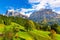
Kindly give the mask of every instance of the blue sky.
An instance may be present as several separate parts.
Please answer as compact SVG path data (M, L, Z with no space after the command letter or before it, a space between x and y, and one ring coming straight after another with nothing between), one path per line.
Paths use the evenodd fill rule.
M14 8L14 9L25 8L31 8L31 4L28 3L28 0L0 0L0 13L5 13L6 11L6 10Z
M30 15L33 11L37 11L43 8L49 8L56 12L60 14L60 0L49 0L51 1L47 0L0 0L0 14L4 14L3 13L5 14L8 9L12 10L11 9L19 11L23 14Z

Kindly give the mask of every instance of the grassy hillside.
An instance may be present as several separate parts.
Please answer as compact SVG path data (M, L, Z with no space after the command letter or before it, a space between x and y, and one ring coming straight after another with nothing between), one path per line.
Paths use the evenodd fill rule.
M34 29L33 31L26 32L24 27L16 23L12 22L11 25L8 25L0 24L1 28L0 26L0 33L3 32L3 33L7 31L11 31L12 30L13 34L14 34L13 39L14 40L53 40L49 37L48 33L49 35L50 33L51 32L38 30ZM19 28L18 32L14 33L13 30L11 29L15 28L13 27L18 28ZM55 34L58 36L56 36L57 40L59 40L60 39L60 35L59 34ZM0 37L0 40L3 40L3 37ZM10 40L8 38L5 40ZM5 30L4 28L5 26ZM20 27L18 27L18 26L19 26ZM20 31L20 29L21 29L21 30ZM9 37L9 36L8 35L8 37Z
M54 39L59 40L60 40L60 34L56 34L52 33L54 34L53 36L50 31L47 30L50 29L50 26L48 26L44 24L43 26L39 24L34 22L31 20L21 18L17 17L8 17L0 15L0 40L56 40ZM53 25L53 27L56 26L58 25ZM50 37L50 33L51 35ZM52 39L52 37L53 37L53 38Z
M14 36L13 36L13 40L19 40L22 39L23 40L25 39L25 40L36 40L37 39L37 40L42 40L46 38L46 40L49 40L48 34L49 32L43 32L43 31L34 30L29 32L22 31L20 30L14 34ZM12 29L13 29L14 25L16 28L19 28L19 29L25 30L23 26L20 25L12 22L11 25L6 26L6 25L3 24L0 24L1 27L0 27L0 32L3 32L4 33L4 30L6 32L6 31L11 31L11 30L13 31ZM18 36L18 38L15 38L16 36ZM1 40L3 39L3 36L2 39L1 39L1 37L0 37ZM5 29L4 29L5 26ZM21 37L19 38L19 37ZM15 25L16 25L16 26ZM19 27L18 27L19 26ZM2 27L3 27L3 28ZM13 33L14 33L14 32ZM47 37L47 38L46 37ZM8 40L8 39L7 40Z

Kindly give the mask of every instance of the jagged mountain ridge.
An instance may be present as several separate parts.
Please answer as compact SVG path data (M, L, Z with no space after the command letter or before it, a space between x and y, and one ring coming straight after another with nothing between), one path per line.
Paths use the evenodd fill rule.
M30 15L29 19L30 19L36 22L40 22L46 19L46 21L50 22L51 20L51 22L54 21L59 21L60 19L60 14L59 14L55 12L51 10L53 9L41 9L41 10L34 12Z
M51 22L56 21L60 22L60 14L59 14L55 12L51 10L53 9L41 9L41 10L33 12L30 16L29 18L25 15L24 15L19 12L11 10L7 10L6 12L6 16L16 16L24 18L27 18L32 20L36 22L40 22L46 19L46 21Z
M17 11L13 10L7 10L6 12L6 16L14 16L15 18L15 16L24 18L28 18L28 16L24 15L21 13Z

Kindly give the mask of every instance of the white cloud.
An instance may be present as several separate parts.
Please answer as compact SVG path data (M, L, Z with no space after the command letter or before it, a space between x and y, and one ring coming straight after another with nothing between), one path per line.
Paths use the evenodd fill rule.
M29 17L32 12L34 9L29 9L21 8L21 9L20 13ZM28 14L28 11L32 11L30 12ZM26 12L27 12L27 13L26 14Z
M21 11L25 12L35 10L33 9L29 9L21 8Z
M29 0L29 2L32 6L32 9L39 10L42 8L44 8L49 4L51 9L54 9L52 10L58 13L60 13L60 11L55 11L54 8L60 7L60 0ZM33 3L40 3L36 5L36 4ZM47 5L47 3L48 3L48 4Z
M35 8L33 7L38 8L41 9L39 8L44 8L46 5L47 2L51 7L51 8L60 7L60 0L29 0L29 3L38 3L39 1L39 4L38 5L34 5L31 7Z
M19 12L21 9L16 9L15 11Z
M54 1L50 3L49 3L52 8L59 7L60 7L60 0L55 0L57 1Z
M45 8L46 4L42 3L41 3L37 5L33 5L32 8L36 10L40 10L41 8Z
M60 14L60 11L56 11L56 13Z
M26 14L25 15L29 17L31 17L29 16L33 13L31 12Z
M32 8L36 10L40 10L41 8L45 8L47 1L41 0L29 0L29 3L35 3L35 2L40 4L35 5L37 4L32 4Z
M12 9L8 9L9 12L12 12L10 11L14 12L16 10Z
M40 0L29 0L29 3L36 3L42 1Z

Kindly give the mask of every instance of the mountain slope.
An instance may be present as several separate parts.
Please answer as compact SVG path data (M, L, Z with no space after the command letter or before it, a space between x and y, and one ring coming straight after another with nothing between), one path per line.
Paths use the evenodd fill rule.
M36 22L40 22L44 20L48 21L46 22L54 21L58 21L59 18L60 20L60 18L59 14L53 11L51 10L53 9L41 9L41 10L34 12L30 15L29 19L30 19Z

